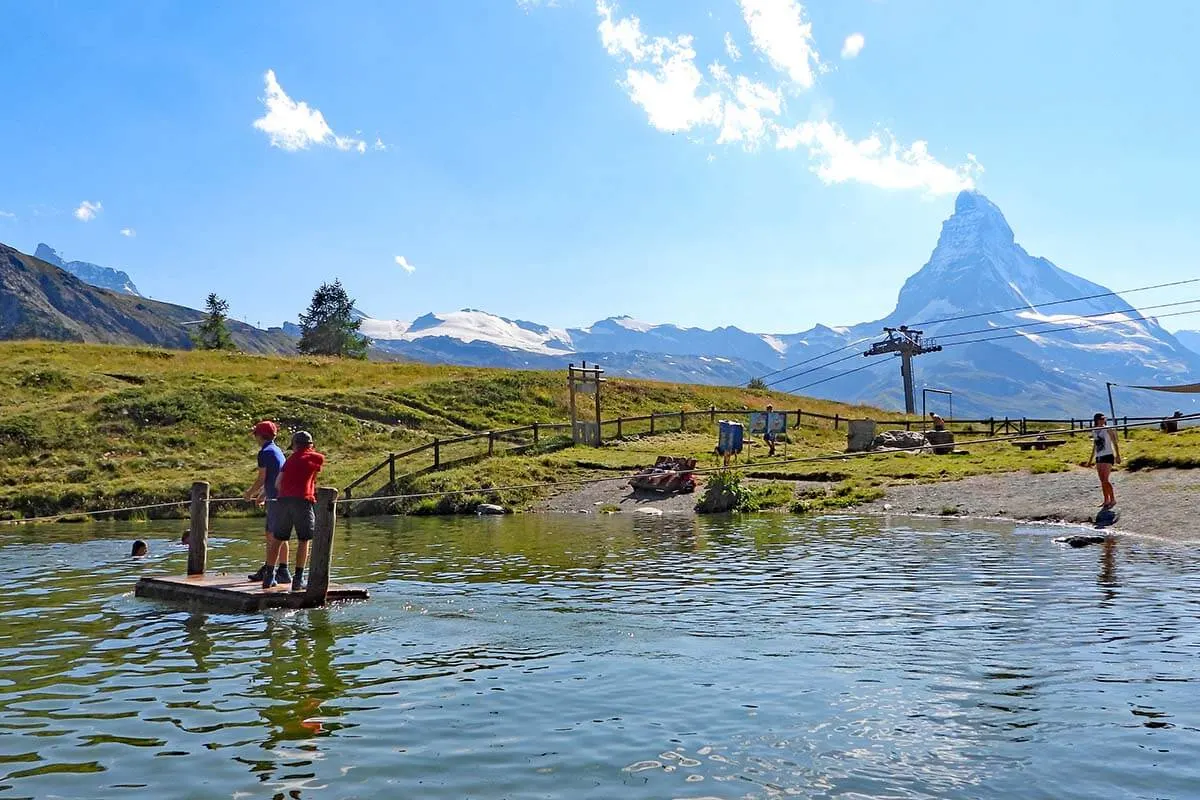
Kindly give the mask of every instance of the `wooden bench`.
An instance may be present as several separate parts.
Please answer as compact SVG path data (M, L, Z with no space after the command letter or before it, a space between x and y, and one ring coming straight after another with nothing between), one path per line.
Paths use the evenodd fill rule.
M1018 447L1023 451L1034 450L1045 450L1054 448L1065 444L1066 440L1059 439L1051 440L1044 439L1042 440L1037 440L1015 441L1011 442L1012 445Z

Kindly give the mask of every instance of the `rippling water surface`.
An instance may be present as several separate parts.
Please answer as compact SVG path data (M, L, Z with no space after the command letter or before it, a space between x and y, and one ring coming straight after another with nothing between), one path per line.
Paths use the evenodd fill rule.
M1200 796L1200 596L1194 551L1131 541L1083 550L1063 549L1047 530L986 523L768 516L717 520L527 516L453 520L390 519L339 523L335 577L370 585L373 600L308 612L225 614L192 612L131 596L139 573L183 573L186 556L165 524L0 528L0 797L553 798L1179 798ZM261 532L255 521L215 520L211 566L250 572L261 557ZM151 542L149 560L127 559L135 535Z

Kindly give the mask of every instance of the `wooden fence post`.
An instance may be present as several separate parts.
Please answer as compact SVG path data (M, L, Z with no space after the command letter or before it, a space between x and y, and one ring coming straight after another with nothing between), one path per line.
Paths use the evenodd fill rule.
M316 524L311 548L308 583L302 606L308 608L318 607L324 605L329 585L330 568L336 516L336 501L339 490L329 487L319 487L317 491L317 500L315 510Z
M989 437L994 437L995 433L995 420L994 416L989 418Z
M623 423L623 417L618 417L616 422L617 430L616 434L618 439L623 438L623 433L622 429Z
M838 430L840 421L839 414L835 412L834 419L834 431Z
M396 479L395 453L389 453L389 491L394 491ZM349 492L347 492L347 498L349 498Z
M802 414L802 409L796 409L796 416L797 418L796 423L796 427L798 430L801 426Z
M209 509L210 487L208 482L198 481L193 483L191 491L189 549L187 564L187 575L192 576L200 576L205 573L207 544L209 528Z
M686 422L686 415L685 411L681 409L680 414L680 433L685 432Z
M710 420L710 424L715 425L716 423L715 405L710 405L710 414L709 412Z
M1020 425L1020 433L1023 435L1027 433L1027 421L1025 417L1022 417Z
M655 432L655 415L652 411L649 416L650 427L649 428L649 432L652 436Z
M440 463L440 446L438 438L435 437L433 441L433 466L435 469L439 467Z
M488 435L488 455L489 457L494 455L494 432L489 430Z
M532 427L533 431L533 443L535 447L539 444L539 425L535 422Z

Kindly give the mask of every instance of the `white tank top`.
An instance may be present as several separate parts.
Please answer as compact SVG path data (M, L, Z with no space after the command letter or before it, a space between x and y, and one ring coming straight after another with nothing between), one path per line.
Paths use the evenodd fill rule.
M1093 431L1093 438L1094 450L1096 458L1111 456L1115 455L1108 428Z

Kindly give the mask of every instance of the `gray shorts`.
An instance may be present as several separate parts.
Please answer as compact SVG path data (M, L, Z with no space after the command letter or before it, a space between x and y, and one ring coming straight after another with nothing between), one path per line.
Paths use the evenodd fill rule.
M268 533L272 533L278 523L280 508L278 500L270 497L266 502L266 517L265 528Z
M294 528L298 541L309 541L313 538L315 527L315 505L302 498L286 497L277 500L274 504L278 509L274 525L271 529L271 533L274 538L281 541L288 541Z

